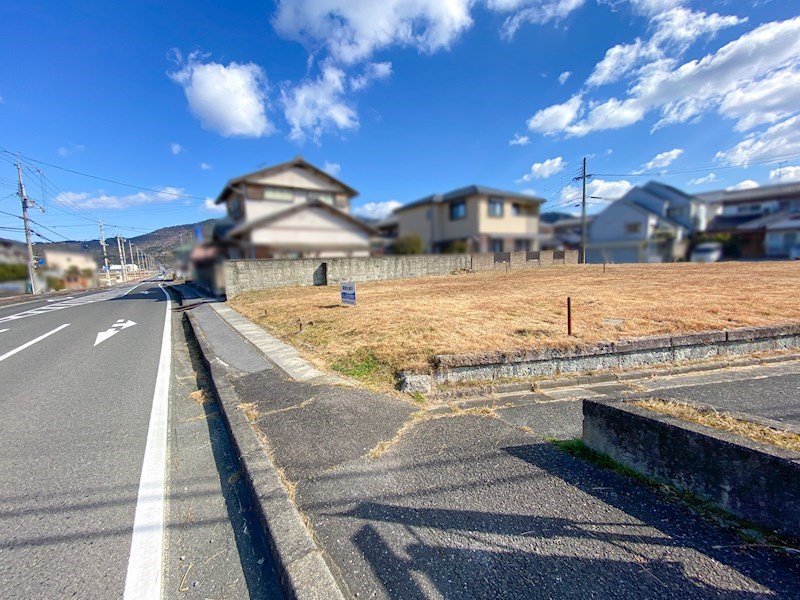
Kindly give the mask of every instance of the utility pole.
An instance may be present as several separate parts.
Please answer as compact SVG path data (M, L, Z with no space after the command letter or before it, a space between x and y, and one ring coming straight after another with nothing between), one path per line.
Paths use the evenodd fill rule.
M582 163L582 172L580 176L573 178L573 181L582 180L581 225L581 245L580 260L581 264L586 264L586 259L587 231L586 197L586 180L593 175L587 174L586 167L586 159L584 156Z
M788 161L783 160L785 161L780 161L778 164L778 177L779 183L782 179L782 168L784 164Z
M128 248L129 252L128 256L132 263L135 259L133 252L131 240L128 240Z
M116 239L117 239L118 250L120 261L122 280L123 282L127 282L127 270L125 262L124 247L124 243L117 233Z
M106 248L107 245L105 240L104 231L102 220L99 221L100 235L100 241L103 252L104 264L106 273L107 285L110 286L111 284L109 268L109 265Z
M22 211L27 249L27 267L31 288L31 293L36 295L35 280L35 272L34 257L31 239L31 234L27 210L29 205L29 201L26 195L23 180L19 155L17 157L17 165L19 190L18 193L21 199L22 205Z

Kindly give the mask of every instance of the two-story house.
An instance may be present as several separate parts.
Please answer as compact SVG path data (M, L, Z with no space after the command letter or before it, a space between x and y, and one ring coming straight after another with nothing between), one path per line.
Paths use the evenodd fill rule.
M228 258L287 258L369 256L370 237L377 234L374 230L349 214L350 200L358 194L354 189L299 157L293 160L230 179L216 200L216 204L225 204L229 221L218 226L214 234L216 245L224 247Z
M596 216L588 227L587 237L586 262L598 263L603 262L621 263L630 262L669 262L685 257L688 246L688 238L692 233L703 230L708 226L709 214L707 206L696 198L670 186L651 181L644 186L631 188L622 198L612 202Z
M765 186L747 189L714 191L698 194L698 198L707 203L709 212L717 214L708 227L708 232L729 235L732 239L731 243L742 257L766 257L777 258L787 256L791 247L800 241L800 181L785 184Z
M398 208L394 212L397 222L397 233L400 237L415 234L423 240L426 253L442 253L456 249L471 252L539 251L539 217L540 207L544 200L527 195L473 185L443 194L431 195Z

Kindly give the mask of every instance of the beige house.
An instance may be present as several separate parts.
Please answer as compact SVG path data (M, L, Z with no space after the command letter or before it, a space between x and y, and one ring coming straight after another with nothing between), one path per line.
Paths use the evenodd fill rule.
M349 215L350 200L357 195L356 191L320 169L298 157L290 161L231 179L216 200L216 204L226 204L229 223L217 237L226 247L229 258L288 258L369 256L370 236L376 235L376 231Z
M44 253L45 262L48 269L59 273L66 273L70 271L75 271L79 272L90 271L93 273L97 270L98 265L90 254L86 253L49 250L45 250Z
M396 209L398 236L415 234L421 236L427 253L440 253L462 248L469 252L539 251L540 247L539 240L539 219L540 207L544 200L527 195L473 185L441 195L432 195Z

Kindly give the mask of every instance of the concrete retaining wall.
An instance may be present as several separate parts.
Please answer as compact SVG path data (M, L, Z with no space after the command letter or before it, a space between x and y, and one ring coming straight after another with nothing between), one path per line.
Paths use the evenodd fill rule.
M714 503L735 515L790 538L800 540L800 453L762 444L722 431L687 422L619 401L583 400L583 441L589 447L639 472L669 483Z
M357 282L399 279L448 274L460 270L483 271L531 268L555 264L578 264L578 251L563 251L564 258L553 260L553 252L528 253L524 252L498 253L503 256L498 262L496 254L395 256L384 257L299 259L239 260L226 261L224 269L225 290L229 298L244 292L270 288L319 285L337 285L341 281L353 281ZM528 257L533 254L538 254L536 259Z
M755 352L782 350L800 347L800 324L788 324L776 326L749 327L720 331L709 331L671 336L654 336L622 340L580 348L563 350L547 349L453 355L438 355L434 357L432 371L425 373L403 372L399 374L401 391L430 393L436 385L474 381L488 381L511 378L551 377L555 375L581 373L611 369L623 369L668 364L677 362L747 354Z

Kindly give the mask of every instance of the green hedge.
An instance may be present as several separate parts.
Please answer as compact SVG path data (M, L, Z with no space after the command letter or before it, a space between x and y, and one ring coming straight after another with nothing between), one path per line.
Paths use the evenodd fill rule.
M27 268L25 264L0 264L0 281L6 281L23 280L27 279Z

